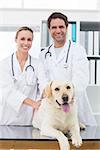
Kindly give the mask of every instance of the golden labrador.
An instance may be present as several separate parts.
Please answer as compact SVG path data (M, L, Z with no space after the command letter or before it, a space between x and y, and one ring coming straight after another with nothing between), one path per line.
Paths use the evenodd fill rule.
M33 122L33 126L40 129L40 131L41 135L50 136L57 139L59 142L60 150L70 150L70 147L67 136L65 136L66 133L70 131L71 138L72 140L72 144L78 147L82 145L82 139L80 135L80 129L77 114L77 109L76 102L74 96L74 89L72 83L68 82L56 81L51 81L47 86L44 91L44 97L45 97L42 101L41 105L37 111L35 112Z

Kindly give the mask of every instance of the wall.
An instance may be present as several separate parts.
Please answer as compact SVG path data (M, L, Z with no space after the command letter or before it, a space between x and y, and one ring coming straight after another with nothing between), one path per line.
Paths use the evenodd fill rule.
M18 9L0 9L0 23L1 27L3 25L7 26L5 25L21 25L25 24L34 25L32 24L37 25L39 25L41 21L42 20L46 20L49 15L53 12L56 11L60 11L64 13L68 16L70 22L70 20L72 20L81 21L79 20L83 21L81 20L90 21L100 21L100 11L92 11L84 10L86 11L70 10L34 10L30 9L32 10L24 9L26 10Z
M25 25L34 26L35 29L40 27L41 29L41 20L47 20L48 16L53 12L55 11L59 11L67 15L69 20L70 21L74 20L77 21L77 29L78 27L77 34L79 35L79 26L78 22L81 20L82 21L100 21L100 11L98 10L83 10L85 11L81 10L52 10L54 9L50 10L49 9L47 10L42 10L38 9L34 10L30 9L0 9L0 26L20 26ZM79 37L78 35L77 37L77 41L79 41Z

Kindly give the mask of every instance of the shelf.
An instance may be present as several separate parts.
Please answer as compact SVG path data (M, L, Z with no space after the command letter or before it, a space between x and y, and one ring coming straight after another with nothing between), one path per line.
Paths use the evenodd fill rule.
M88 21L81 21L80 24L80 31L100 31L100 22Z

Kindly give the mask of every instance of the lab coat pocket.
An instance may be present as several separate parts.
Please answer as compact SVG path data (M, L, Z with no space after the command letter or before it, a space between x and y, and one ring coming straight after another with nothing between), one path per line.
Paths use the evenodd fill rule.
M59 80L60 79L60 80L70 80L70 76L72 75L70 74L70 70L69 70L68 64L59 64L59 66L56 67L57 73L56 74L57 74ZM60 71L61 73L59 73ZM62 73L62 74L61 74Z

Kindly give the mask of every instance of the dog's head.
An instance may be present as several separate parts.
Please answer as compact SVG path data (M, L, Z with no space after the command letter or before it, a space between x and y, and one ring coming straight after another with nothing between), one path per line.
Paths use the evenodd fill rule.
M70 110L70 105L72 105L74 101L74 88L72 83L71 82L57 81L51 81L51 83L50 81L44 91L44 96L48 98L51 103L56 107L59 108L65 112L69 112Z

